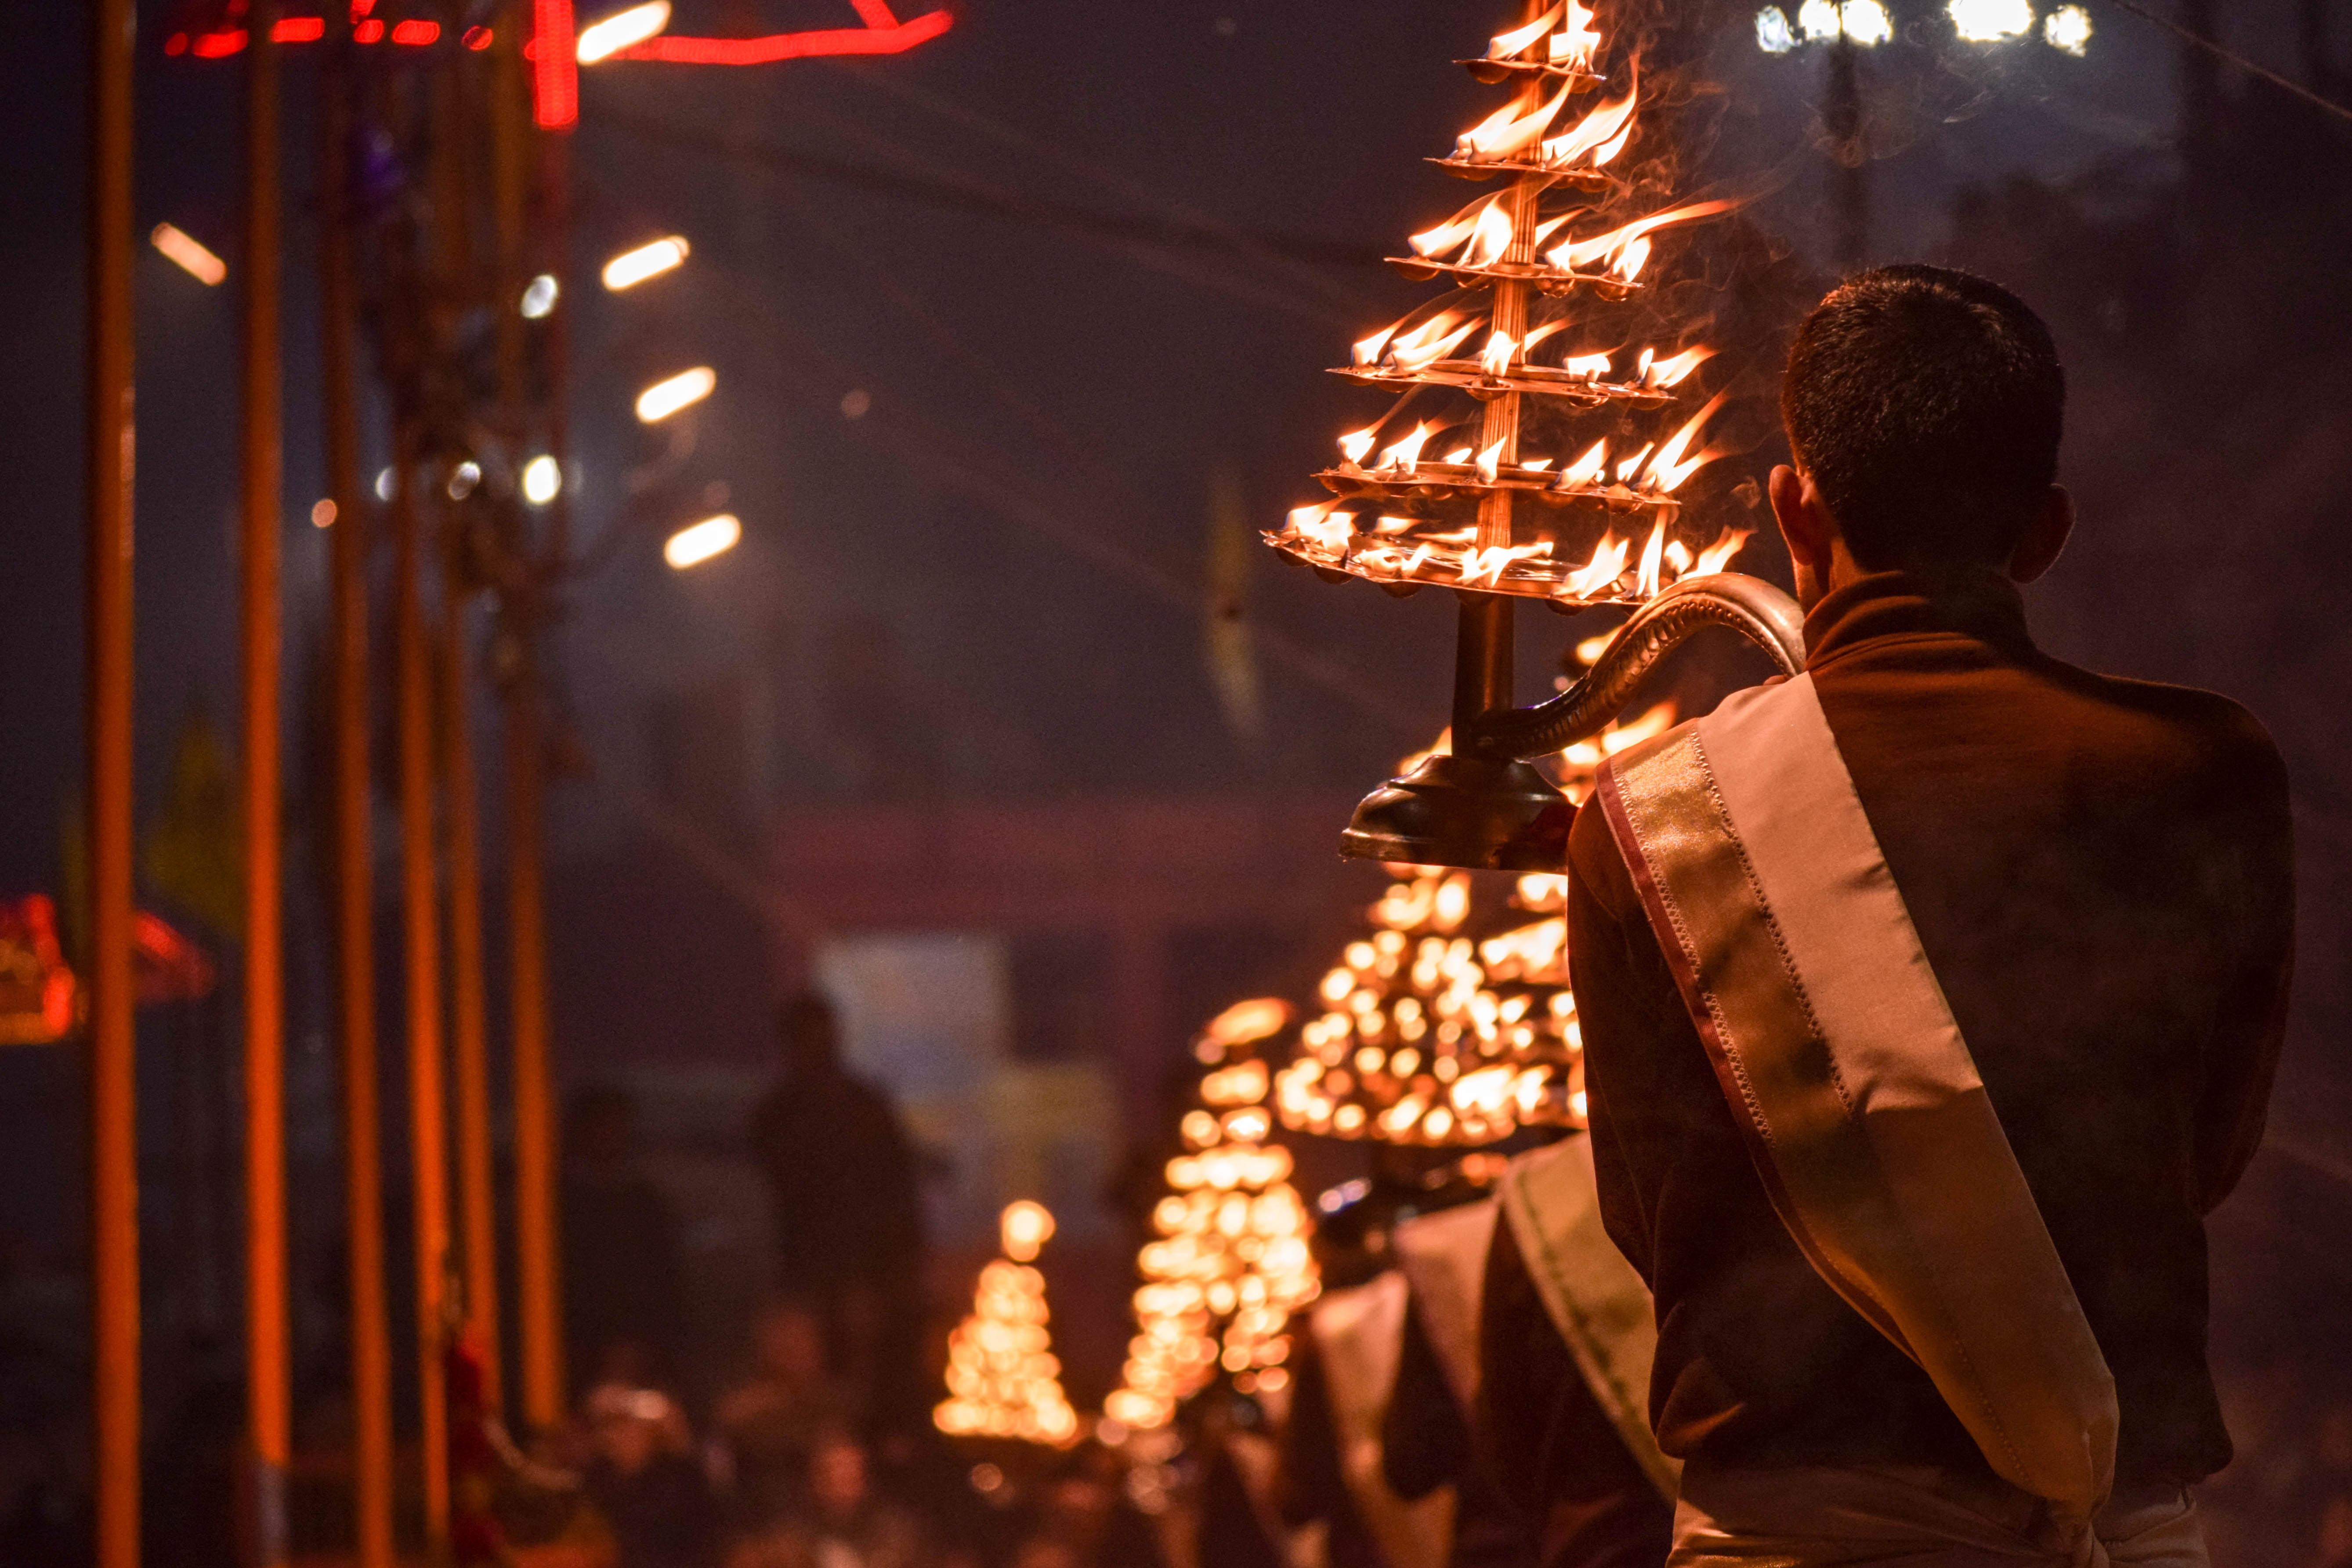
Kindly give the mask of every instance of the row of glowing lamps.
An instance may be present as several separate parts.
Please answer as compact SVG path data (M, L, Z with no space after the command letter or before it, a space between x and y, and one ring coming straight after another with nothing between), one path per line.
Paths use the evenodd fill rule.
M672 235L641 245L612 258L602 269L601 281L607 291L622 292L679 268L691 253L686 238ZM662 378L641 391L635 402L635 416L646 426L658 425L709 397L718 384L714 369L697 365ZM721 512L698 519L673 531L664 542L664 558L671 567L683 571L727 552L740 540L740 522L733 514ZM151 231L153 248L206 286L218 286L227 276L226 263L215 253L177 226L165 221ZM527 504L545 508L562 492L563 478L561 463L551 454L539 453L523 463L518 485ZM539 274L523 289L518 307L523 318L537 321L551 315L559 303L560 287L553 274ZM478 487L482 477L480 467L469 459L457 464L446 484L451 500L463 500ZM311 508L311 521L320 528L331 527L337 516L334 501L323 498ZM391 500L396 478L388 468L379 472L374 486L379 500Z
M1804 44L1845 41L1871 48L1892 40L1895 26L1883 0L1806 0L1793 14L1780 5L1765 5L1756 16L1757 46L1768 54L1786 54ZM2000 43L2024 37L2035 30L2037 16L2031 0L1948 0L1947 12L1960 40L1972 43ZM2041 37L2049 47L2079 58L2085 55L2094 32L2092 17L2082 5L2060 5L2039 18Z

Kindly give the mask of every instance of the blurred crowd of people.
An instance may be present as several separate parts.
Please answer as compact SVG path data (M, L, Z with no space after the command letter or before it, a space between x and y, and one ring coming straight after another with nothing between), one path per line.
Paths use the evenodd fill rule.
M1004 1454L1002 1466L938 1436L929 1413L940 1394L945 1325L926 1302L919 1159L887 1097L843 1068L834 1012L821 997L801 995L782 1011L785 1074L751 1118L749 1145L769 1188L778 1290L756 1311L730 1376L696 1387L675 1213L635 1156L634 1103L618 1089L586 1089L573 1100L566 1131L567 1338L580 1375L572 1423L550 1456L579 1477L614 1568L1150 1568L1159 1556L1147 1524L1124 1500L1121 1461L1092 1444L1062 1455Z

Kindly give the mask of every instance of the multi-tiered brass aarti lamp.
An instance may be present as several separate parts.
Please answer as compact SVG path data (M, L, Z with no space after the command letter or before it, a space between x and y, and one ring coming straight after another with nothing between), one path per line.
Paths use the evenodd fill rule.
M1382 419L1340 438L1341 462L1316 476L1334 499L1295 510L1267 542L1330 579L1360 578L1402 596L1433 585L1454 589L1461 603L1451 745L1364 799L1342 841L1344 854L1412 865L1520 870L1559 870L1570 806L1531 761L1600 732L1663 653L1705 625L1727 626L1749 637L1790 671L1802 661L1801 618L1787 595L1759 580L1724 572L1748 531L1696 522L1677 492L1719 453L1703 445L1723 394L1685 415L1712 351L1685 343L1596 347L1588 339L1641 289L1656 234L1728 210L1723 200L1667 205L1622 223L1601 215L1630 192L1612 172L1634 134L1642 99L1638 60L1627 62L1623 97L1601 102L1561 130L1570 100L1605 86L1595 11L1573 0L1540 1L1467 67L1480 82L1512 88L1511 100L1462 135L1438 165L1453 175L1503 184L1411 241L1411 254L1392 263L1410 278L1448 282L1449 291L1360 342L1340 375L1402 394ZM1512 706L1514 605L1532 598L1564 612L1625 604L1636 609L1590 673L1549 701L1524 710ZM1526 419L1542 409L1570 427L1581 416L1662 416L1649 440L1575 437L1539 456ZM1407 405L1427 392L1471 404L1465 418L1404 418Z

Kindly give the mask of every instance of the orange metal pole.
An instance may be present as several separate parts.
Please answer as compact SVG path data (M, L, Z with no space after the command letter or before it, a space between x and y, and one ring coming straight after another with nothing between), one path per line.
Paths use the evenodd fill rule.
M514 1031L518 1269L521 1395L525 1421L535 1429L551 1429L563 1419L565 1373L561 1294L561 1240L556 1195L556 1142L550 1057L542 880L544 761L536 658L545 615L542 581L564 558L568 494L560 493L551 510L551 535L544 552L534 555L533 583L525 590L517 628L520 656L509 690L507 757ZM564 398L568 383L569 144L565 135L553 132L541 138L540 198L544 260L559 282L557 312L549 325L550 449L561 464L568 456Z
M133 6L131 0L96 0L92 6L92 73L88 266L89 315L87 677L91 916L88 1019L96 1568L135 1568L140 1560L140 1326L132 966L132 588L134 441L131 277Z
M421 527L415 493L414 429L403 419L394 439L394 652L396 684L396 737L402 853L408 1081L414 1205L414 1254L425 1521L429 1556L446 1541L448 1515L446 1384L442 1375L448 1240L441 984L436 858L431 660L422 600Z
M486 1030L477 786L471 747L466 602L454 563L446 574L439 667L443 772L446 795L448 864L448 924L464 1310L467 1334L486 1367L489 1408L499 1409L497 1249L489 1077Z
M564 1370L561 1322L559 1237L555 1199L555 1152L548 1043L541 867L542 746L536 685L535 624L527 622L521 634L523 652L509 700L506 760L509 848L509 918L511 925L518 1276L520 1330L520 1392L524 1419L530 1429L548 1432L562 1422L564 1408Z
M258 0L248 16L247 157L245 296L241 652L245 706L243 788L246 893L245 1089L246 1095L247 1369L251 1561L261 1568L278 1568L286 1555L284 1485L290 1436L286 1245L280 877L280 502L282 428L279 357L280 233L278 59L272 26L278 8L273 0Z
M320 75L322 353L328 479L337 510L331 542L335 909L337 981L346 1179L356 1558L359 1568L394 1568L394 1454L381 1187L377 1047L375 1037L368 660L367 510L361 481L356 395L357 295L347 162L352 128L345 57L339 47Z

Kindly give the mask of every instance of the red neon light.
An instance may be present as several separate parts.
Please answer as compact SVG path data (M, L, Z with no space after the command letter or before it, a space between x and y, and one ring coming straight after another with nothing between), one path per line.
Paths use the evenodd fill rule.
M883 0L851 0L865 27L807 31L740 38L696 37L662 34L621 53L616 58L687 64L749 66L798 58L898 54L947 32L953 24L950 12L936 10L900 24Z
M247 45L247 33L242 28L197 35L193 40L192 52L198 58L221 58L243 50Z
M362 44L373 44L382 41L386 30L385 25L381 19L367 19L354 24L352 35L354 42Z
M324 17L319 16L281 18L272 26L272 39L279 43L316 42L324 37Z
M165 41L163 51L167 56L175 57L186 53L189 47L189 37L184 32L172 34Z
M428 20L405 20L393 26L391 36L393 44L410 47L423 47L431 45L438 39L440 32L439 23Z
M462 36L462 41L467 48L477 52L488 48L493 41L493 30L487 26L476 26L467 29Z
M575 24L571 0L533 0L533 30L530 53L533 78L535 122L543 128L566 129L578 121L578 94Z

